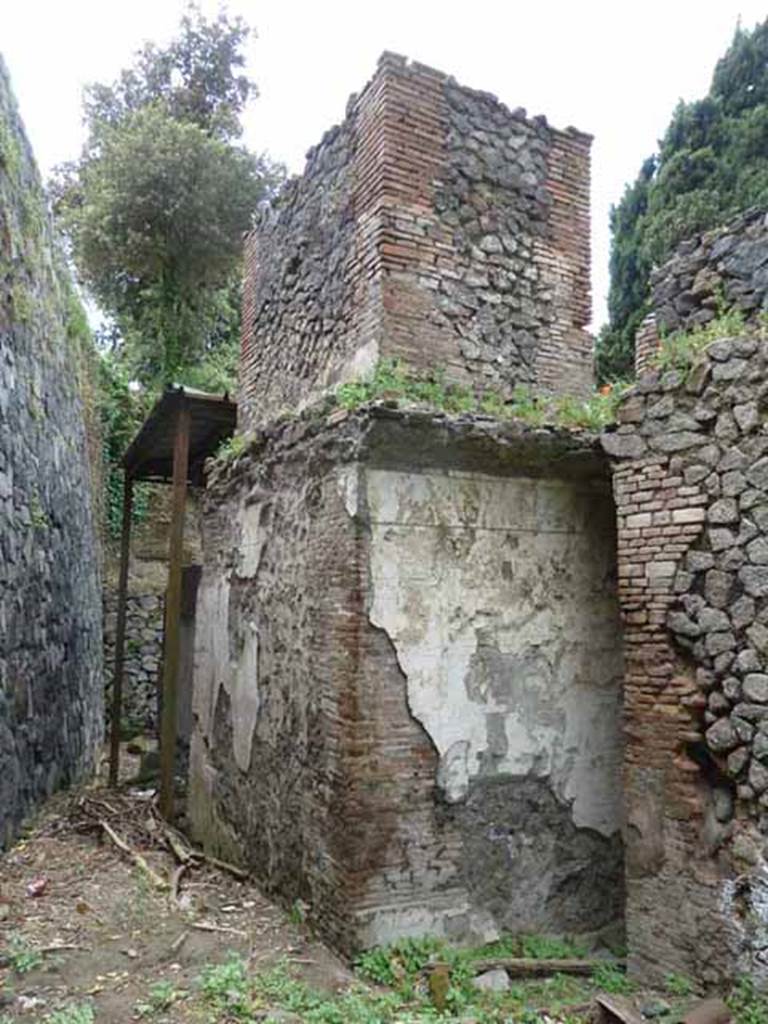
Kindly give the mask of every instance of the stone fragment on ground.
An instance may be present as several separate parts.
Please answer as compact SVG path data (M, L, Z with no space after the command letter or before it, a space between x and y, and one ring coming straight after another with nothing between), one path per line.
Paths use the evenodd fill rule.
M509 978L506 971L500 968L496 968L485 972L477 976L474 980L474 985L481 990L498 992L508 990L509 986Z

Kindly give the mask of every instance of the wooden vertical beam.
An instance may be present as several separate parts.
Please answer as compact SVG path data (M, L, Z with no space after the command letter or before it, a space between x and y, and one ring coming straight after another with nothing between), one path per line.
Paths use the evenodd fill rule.
M189 456L190 426L190 411L186 400L182 398L177 417L174 443L171 526L170 531L168 584L165 613L165 641L163 671L163 699L160 744L160 812L167 820L173 815L176 739L177 694L180 654L180 618L184 522Z
M116 786L118 781L119 765L119 753L124 667L124 659L128 572L129 566L133 492L133 479L126 473L124 477L118 598L111 718L109 781L110 786Z

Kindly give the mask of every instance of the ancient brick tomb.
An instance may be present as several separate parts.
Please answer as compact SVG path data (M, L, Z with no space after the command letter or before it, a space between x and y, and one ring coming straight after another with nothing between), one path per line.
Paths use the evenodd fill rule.
M195 833L208 847L251 866L268 890L287 902L306 900L314 926L345 951L411 934L440 934L459 939L493 938L502 930L583 933L620 932L623 906L620 769L621 643L615 585L615 532L607 461L594 436L377 404L352 413L324 404L323 393L393 357L417 371L437 370L447 380L508 397L521 382L543 391L580 394L592 388L589 318L589 138L573 129L560 131L429 69L388 53L344 119L309 155L306 169L266 211L247 245L239 418L247 452L211 477L206 502L203 575L199 594L190 808Z
M205 539L206 559L199 597L191 808L195 830L208 846L250 865L270 891L288 901L306 899L316 927L347 951L409 934L441 934L466 939L492 938L500 930L594 933L621 925L623 902L620 772L621 653L615 590L613 510L602 460L592 438L502 425L491 419L445 417L376 407L342 419L316 414L257 434L253 448L209 487Z
M625 625L627 749L626 757L627 867L627 927L631 962L645 974L658 977L673 969L709 983L743 970L763 975L768 939L765 912L768 878L764 853L768 824L768 436L765 429L768 348L759 333L715 342L686 370L645 372L621 407L619 427L602 442L615 460L614 485L619 522L619 590Z

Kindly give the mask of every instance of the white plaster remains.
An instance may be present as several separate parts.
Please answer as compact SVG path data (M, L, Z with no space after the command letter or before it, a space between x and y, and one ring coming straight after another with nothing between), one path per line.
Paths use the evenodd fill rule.
M448 800L461 800L474 776L500 774L548 777L557 797L571 804L574 823L611 836L620 826L621 805L620 686L622 666L616 598L607 580L612 566L611 533L599 509L608 505L588 486L564 481L494 477L458 472L407 473L385 470L367 470L366 481L372 536L370 562L372 591L369 619L389 634L406 678L410 710L430 734L441 758L437 780Z

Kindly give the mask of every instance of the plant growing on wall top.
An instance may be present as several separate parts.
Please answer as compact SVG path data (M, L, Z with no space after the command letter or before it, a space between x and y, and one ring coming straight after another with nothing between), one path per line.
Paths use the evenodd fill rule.
M604 380L632 373L635 332L648 309L650 271L669 257L681 241L723 223L751 206L768 207L768 18L751 31L738 27L731 45L716 66L708 95L692 103L679 102L657 152L645 161L635 182L627 187L621 200L611 212L612 244L610 262L609 323L601 333L596 350L599 373Z

